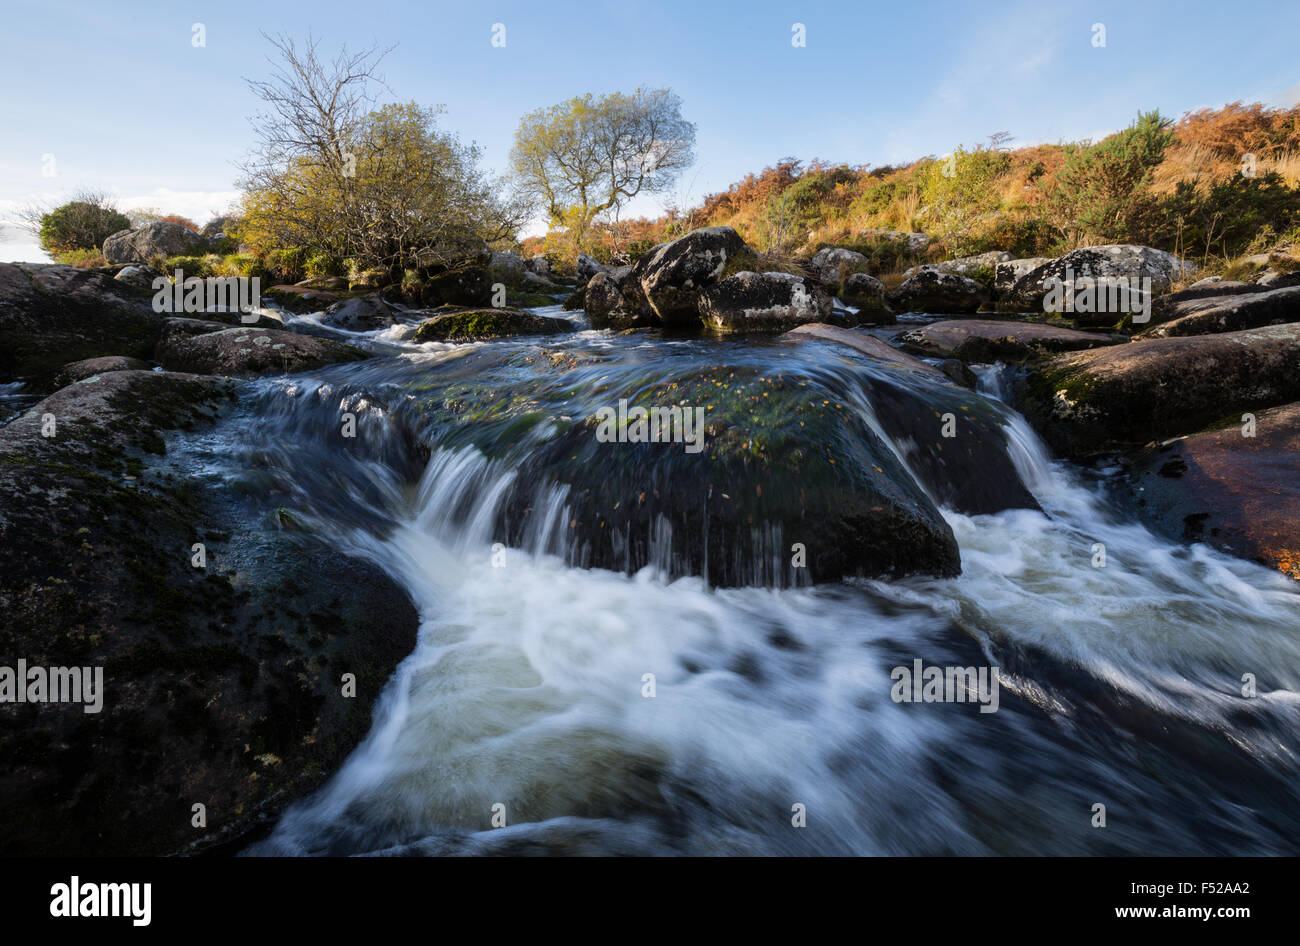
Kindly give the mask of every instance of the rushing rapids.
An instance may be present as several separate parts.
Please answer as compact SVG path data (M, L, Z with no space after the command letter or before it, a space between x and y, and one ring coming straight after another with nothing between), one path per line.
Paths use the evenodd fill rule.
M398 329L340 336L388 356L250 384L234 417L173 447L199 478L275 497L286 520L321 539L320 554L364 557L403 583L423 616L419 644L387 686L368 738L324 788L291 808L249 854L632 853L850 854L1295 853L1300 826L1293 739L1300 712L1300 596L1286 577L1198 545L1185 547L1155 536L1108 497L1108 472L1055 462L1025 421L1003 401L1001 368L982 369L979 393L944 385L922 372L894 372L825 341L731 342L589 332L478 345L410 344ZM719 509L721 486L699 480L682 445L660 444L653 456L597 440L587 417L675 382L688 401L724 404L726 382L744 393L736 404L815 402L804 423L836 423L830 458L881 473L850 484L899 513L897 541L925 551L907 563L875 547L843 561L824 554L825 535L761 513L788 501L795 477L772 476L779 503L750 502L740 520ZM997 666L1002 695L996 713L960 704L891 701L891 667L925 664ZM918 425L951 407L971 423L977 450L935 458ZM638 471L665 496L649 514L620 518L612 503L632 493ZM821 521L834 533L842 522L827 512L845 495L813 470L805 487L825 487ZM737 454L752 471L782 445L776 436ZM806 543L822 574L790 566L794 542ZM774 410L754 422L766 434L792 420ZM726 443L726 426L709 428L704 458ZM1243 673L1258 676L1258 696L1241 697ZM1095 805L1105 805L1107 827L1094 827ZM347 415L355 418L355 438L339 433ZM791 826L800 805L807 827Z

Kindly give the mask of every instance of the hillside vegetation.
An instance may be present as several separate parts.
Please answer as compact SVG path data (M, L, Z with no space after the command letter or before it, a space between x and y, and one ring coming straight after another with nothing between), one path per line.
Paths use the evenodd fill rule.
M604 263L630 259L653 244L701 226L729 225L763 253L803 256L829 245L849 247L874 258L885 272L908 259L904 242L879 231L925 232L932 238L924 257L938 259L1003 249L1021 256L1056 255L1086 244L1139 243L1168 250L1218 269L1232 259L1295 239L1300 222L1300 107L1277 109L1239 103L1189 113L1175 123L1154 112L1143 113L1127 128L1096 142L1086 141L1012 148L1005 132L942 157L928 156L906 165L875 167L785 158L684 210L674 209L659 218L606 223L593 229L591 252ZM524 240L524 252L548 251L569 258L577 251L563 232Z

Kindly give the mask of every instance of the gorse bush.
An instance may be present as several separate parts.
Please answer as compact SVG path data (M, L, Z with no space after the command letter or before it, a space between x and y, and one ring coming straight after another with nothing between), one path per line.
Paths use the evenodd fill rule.
M1072 146L1050 192L1049 205L1068 242L1117 242L1142 237L1157 203L1150 190L1154 174L1174 136L1169 121L1156 112L1140 113L1136 122L1126 130L1110 136L1095 145Z

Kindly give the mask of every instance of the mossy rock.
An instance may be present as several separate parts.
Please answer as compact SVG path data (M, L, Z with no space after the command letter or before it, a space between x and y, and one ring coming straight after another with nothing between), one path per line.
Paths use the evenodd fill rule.
M0 573L0 649L42 666L103 667L103 712L88 715L79 704L5 705L0 741L8 776L0 787L0 854L33 856L162 855L228 841L236 850L290 801L318 786L368 731L374 700L395 666L413 648L418 618L404 592L376 568L272 523L272 496L238 497L201 485L172 464L178 431L204 432L233 410L238 387L226 379L128 369L95 376L69 385L0 429L0 543L11 553ZM342 698L338 680L343 671L357 674L357 697ZM193 803L207 806L207 829L191 826ZM194 543L205 546L205 567L194 567ZM43 436L44 415L56 418L55 436Z
M469 342L524 335L555 334L576 330L574 324L565 319L543 316L515 309L468 309L450 314L437 316L422 323L417 329L414 337L416 342Z

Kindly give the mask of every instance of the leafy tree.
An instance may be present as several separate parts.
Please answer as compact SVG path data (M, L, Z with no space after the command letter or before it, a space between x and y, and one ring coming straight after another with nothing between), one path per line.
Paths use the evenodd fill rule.
M78 250L99 249L107 237L131 226L128 218L118 211L112 200L105 194L94 191L83 191L75 194L73 200L47 211L42 208L30 208L22 214L28 225L37 235L43 249L52 256Z
M330 64L322 61L311 38L300 51L291 39L271 39L282 61L270 81L249 83L271 110L258 121L260 145L244 166L241 239L263 250L300 250L320 266L351 260L358 269L382 269L395 277L406 269L463 261L484 243L510 234L523 219L521 208L500 199L497 186L478 169L479 151L436 127L439 110L408 103L375 107L371 86L380 81L374 71L383 54L373 49L352 55L345 48Z
M1130 127L1093 145L1075 146L1067 150L1065 161L1049 197L1049 204L1059 219L1068 239L1078 242L1082 238L1115 241L1131 239L1143 226L1143 217L1153 212L1156 203L1150 192L1152 178L1174 136L1170 123L1156 111L1141 113Z
M679 172L694 162L695 125L681 118L679 98L668 89L638 89L630 95L616 92L597 98L589 94L529 113L520 121L511 155L511 171L522 196L548 215L551 225L567 227L580 248L586 245L588 231L597 217L617 210L639 194L660 192L668 188Z

